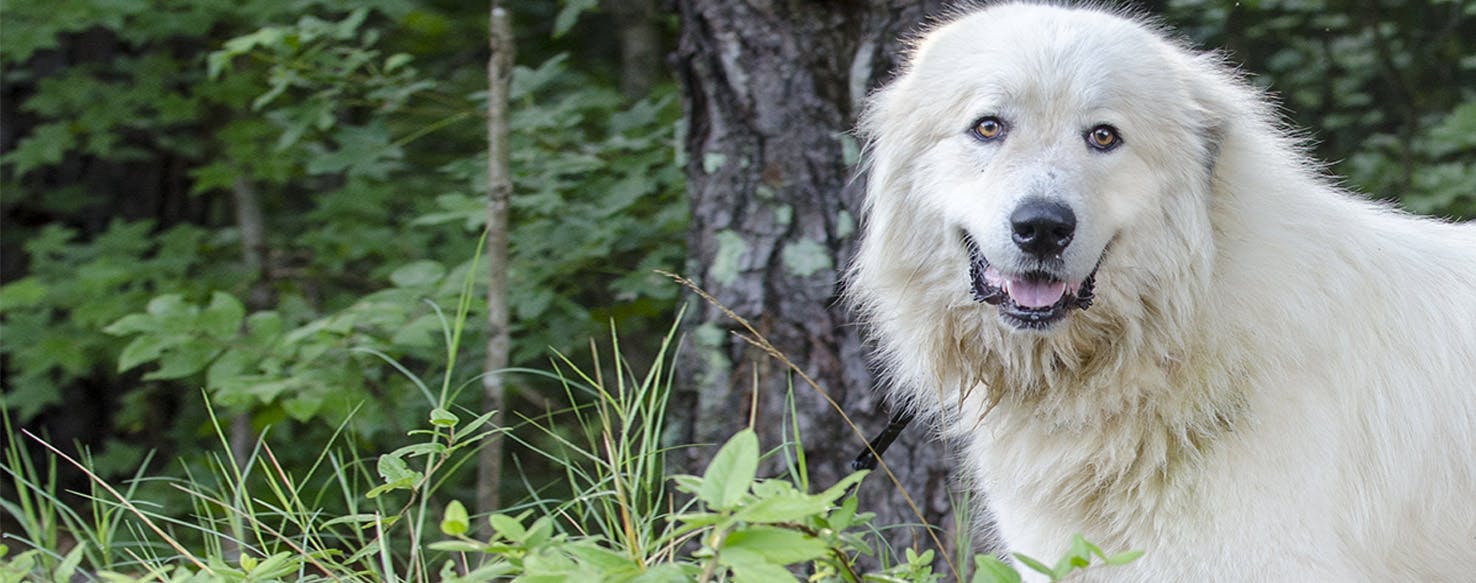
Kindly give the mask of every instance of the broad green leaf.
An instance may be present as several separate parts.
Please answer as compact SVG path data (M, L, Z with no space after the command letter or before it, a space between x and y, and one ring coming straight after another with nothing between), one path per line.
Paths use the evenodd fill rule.
M459 417L450 411L443 408L437 407L430 412L430 422L432 426L454 428L459 422Z
M629 581L629 583L685 583L692 580L696 575L685 573L678 564L668 563L662 563L651 567Z
M466 509L460 501L456 500L452 500L446 506L440 526L443 533L452 536L460 536L465 534L469 529L469 517Z
M443 453L447 450L445 444L437 442L424 442L403 446L391 452L389 455L398 458L405 458L423 455L434 455Z
M976 555L975 560L975 571L971 579L972 583L1021 583L1022 577L1018 572L996 557L989 555Z
M274 554L259 562L253 570L253 579L268 581L285 577L297 570L302 561L302 555L285 551Z
M717 452L703 476L702 488L698 493L698 497L715 509L730 509L736 506L751 486L756 474L759 455L759 447L756 435L752 429L744 429L736 434Z
M84 556L83 552L87 546L85 542L79 541L76 547L71 550L56 567L52 573L54 581L71 581Z
M852 485L858 483L865 478L869 474L870 470L861 470L848 475L818 495L821 498L831 503L845 495Z
M1014 553L1013 557L1022 564L1033 570L1048 576L1054 576L1054 570L1049 566L1029 556L1019 553Z
M0 313L20 308L32 307L41 303L46 297L48 293L48 286L38 277L27 277L0 287Z
M526 538L527 531L518 519L502 514L493 514L488 516L488 520L491 527L499 534L510 541L521 542Z
M687 475L675 475L670 477L679 491L697 495L703 487L703 478L697 476Z
M104 332L113 335L121 336L136 333L157 331L157 324L154 318L146 314L135 313L124 316L103 329Z
M220 353L222 349L212 343L194 341L182 343L167 350L161 354L158 360L161 367L144 375L144 380L166 380L182 378L195 374L203 370Z
M550 539L553 532L553 523L551 517L544 516L537 519L527 530L523 543L530 547L540 546Z
M390 276L391 281L398 287L422 287L432 285L439 281L446 273L445 267L440 263L428 260L420 260L405 265L395 270Z
M32 170L61 162L68 151L77 145L74 130L74 124L63 121L43 124L32 128L29 134L20 139L10 152L0 157L0 162L11 164L18 179Z
M782 566L769 561L761 554L742 548L733 548L721 552L718 557L720 563L732 569L734 576L734 580L740 583L776 583L797 581L796 577Z
M798 494L782 494L757 500L744 506L735 516L741 520L763 523L792 522L807 517L822 514L830 508L830 503L821 497Z
M725 538L719 553L726 553L733 549L739 549L760 555L768 562L784 565L815 559L825 555L829 549L825 542L794 530L762 526L756 526L733 532Z
M859 504L858 499L854 495L846 498L827 518L827 522L830 527L837 531L844 531L848 529L852 526L852 522Z
M165 350L187 342L191 339L187 336L168 334L145 334L137 337L125 347L119 357L118 372L125 372L159 357Z
M410 469L407 463L397 455L388 454L380 456L377 465L377 472L387 482L395 482L408 479L413 481L421 479L420 473Z
M210 303L199 316L198 323L201 329L216 338L227 339L235 337L240 330L241 324L245 316L245 309L242 303L232 295L217 291L212 294Z
M611 578L624 574L633 574L640 569L640 565L632 561L628 556L597 545L590 541L567 545L566 550L580 562L594 567L604 575Z
M225 387L235 386L241 377L250 375L254 376L255 370L256 356L248 352L230 348L212 362L206 371L206 387L213 391L218 391Z
M148 304L146 310L148 314L158 317L173 316L188 314L190 311L190 307L181 294L163 294L152 299Z

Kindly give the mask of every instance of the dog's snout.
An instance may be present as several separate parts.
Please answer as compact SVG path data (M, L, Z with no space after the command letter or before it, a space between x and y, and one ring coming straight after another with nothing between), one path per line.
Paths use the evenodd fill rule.
M1011 214L1012 239L1018 247L1027 253L1038 256L1050 256L1059 255L1072 241L1076 225L1076 218L1072 210L1064 204L1040 199L1028 199Z

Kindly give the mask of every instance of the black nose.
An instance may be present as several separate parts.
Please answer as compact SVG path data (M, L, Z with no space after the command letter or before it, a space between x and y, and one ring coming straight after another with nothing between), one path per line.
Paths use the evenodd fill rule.
M1072 241L1077 220L1071 209L1063 204L1039 199L1028 199L1011 214L1012 237L1017 246L1027 253L1042 257L1059 255Z

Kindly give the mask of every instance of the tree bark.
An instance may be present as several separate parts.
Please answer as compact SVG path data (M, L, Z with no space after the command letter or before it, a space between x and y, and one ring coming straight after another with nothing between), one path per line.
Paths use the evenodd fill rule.
M489 269L487 298L488 335L483 386L483 411L498 411L490 420L494 427L501 427L504 420L505 388L501 371L508 367L509 351L508 264L508 205L512 187L508 153L508 93L514 58L514 41L507 11L495 0L489 14L489 44L491 53L488 64L489 91L487 108L488 156L488 213L486 251ZM491 513L500 507L499 490L502 456L502 439L492 435L479 451L476 492L478 513ZM483 535L488 528L483 521Z
M816 0L678 0L682 25L678 69L687 117L688 187L691 212L688 273L720 302L746 319L838 402L868 437L883 429L889 417L857 327L839 297L841 276L853 253L862 184L853 179L860 148L850 132L868 91L888 79L900 52L898 37L941 8L942 2L902 3L879 0L826 1ZM790 378L783 365L734 336L736 325L711 305L696 301L688 310L687 336L673 440L716 445L747 423L752 398L757 398L755 426L766 449L787 442L785 396L791 385L812 488L825 487L844 476L863 443L816 390ZM960 539L951 518L949 455L927 427L913 427L883 457L942 541L941 555L951 554ZM861 487L861 508L878 513L877 525L914 524L892 532L893 546L934 547L934 541L916 526L920 519L880 470ZM689 472L702 469L713 449L687 448L680 461Z
M662 67L661 46L661 36L656 21L656 0L603 0L604 9L611 14L617 29L621 53L621 91L627 97L638 99L647 95L659 79Z
M251 285L245 303L251 311L263 310L271 304L271 292L266 261L267 253L264 216L258 191L244 171L233 182L231 192L235 218L241 241L243 262L246 268ZM235 463L242 468L253 451L257 436L251 424L252 413L248 410L237 414L232 418L229 433L229 446ZM239 558L240 548L234 540L228 537L222 542L224 555L229 558Z

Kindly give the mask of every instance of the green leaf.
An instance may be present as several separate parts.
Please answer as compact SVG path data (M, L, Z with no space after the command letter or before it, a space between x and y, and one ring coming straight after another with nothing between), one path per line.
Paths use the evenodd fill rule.
M390 276L391 281L398 287L425 287L433 285L439 281L446 273L445 267L438 262L427 260L420 260L405 265L395 270Z
M103 331L108 334L120 336L142 332L157 331L157 323L150 315L136 313L127 315L104 328Z
M196 341L191 341L178 344L160 355L159 360L160 368L143 376L144 380L165 380L183 378L200 372L221 352L221 348L213 343L207 343Z
M491 527L499 534L510 541L521 542L527 537L527 531L518 519L502 514L493 514L488 516L488 520Z
M434 542L427 545L428 549L432 550L450 552L479 553L485 550L484 545L477 543L455 540L451 541L446 541Z
M1019 553L1014 553L1013 557L1022 564L1033 570L1048 576L1054 576L1054 570L1050 567L1039 561L1026 555Z
M768 561L763 555L741 548L733 548L720 553L718 561L731 568L734 574L734 580L740 583L777 583L785 581L797 581L796 577L782 566Z
M726 537L719 551L722 555L733 549L739 549L757 554L769 562L781 565L786 565L815 559L823 556L830 550L825 542L797 531L773 527L759 526L736 531Z
M414 59L411 55L403 53L397 53L386 59L384 66L384 72L389 73L400 67L409 63Z
M861 481L869 474L869 470L862 470L853 473L845 477L818 495L821 498L831 503L840 498L855 484Z
M450 411L443 408L437 407L431 411L430 418L430 422L433 426L440 427L454 428L459 422L459 417Z
M199 316L198 325L208 334L217 338L226 339L235 337L240 330L242 322L245 316L245 309L242 303L232 295L217 291L212 294L210 303Z
M971 579L972 583L1021 583L1022 577L1018 572L996 557L989 555L976 555L975 560L975 571Z
M27 277L0 287L0 314L19 308L28 308L38 305L48 296L48 286L36 277Z
M419 480L422 475L418 472L410 469L408 465L401 457L392 454L380 455L377 465L377 470L380 476L388 483L392 483L407 480L414 481Z
M440 526L443 533L452 536L460 536L465 534L469 529L469 517L466 509L462 503L456 500L452 500L446 506Z
M759 447L756 435L752 429L748 428L737 433L718 451L704 473L702 487L697 496L715 509L730 509L736 506L750 487L756 475L759 455Z
M168 334L146 334L137 337L125 347L119 357L118 366L118 372L126 372L144 363L152 361L159 357L167 349L177 346L190 340L188 336Z
M10 152L0 157L0 162L12 163L15 177L20 178L32 170L61 162L67 151L77 146L72 123L64 121L39 125L31 129L29 134L20 140Z
M859 504L857 497L853 495L847 498L827 518L827 523L833 530L840 531L845 531L851 527Z
M86 542L80 542L72 549L56 567L53 572L53 580L58 581L71 581L83 557L83 552L86 547Z
M158 317L189 315L191 306L186 302L181 294L172 293L157 296L148 303L145 311L149 314Z
M563 0L563 6L555 19L552 36L555 38L559 38L566 34L574 25L582 13L594 8L598 4L598 0Z
M693 577L683 571L679 565L670 563L663 563L652 566L632 579L627 583L688 583Z
M675 483L676 488L680 491L696 495L701 491L704 483L701 477L689 475L674 475L669 478Z
M639 571L640 566L625 555L587 541L582 544L577 543L569 545L566 550L582 563L593 567L606 577L612 578L620 574L633 574Z
M791 494L783 494L757 500L743 507L735 516L741 520L763 523L790 522L825 513L831 507L830 502L819 496L814 496Z
M1105 563L1115 566L1119 566L1128 564L1136 560L1144 555L1146 551L1140 550L1133 550L1104 558Z

